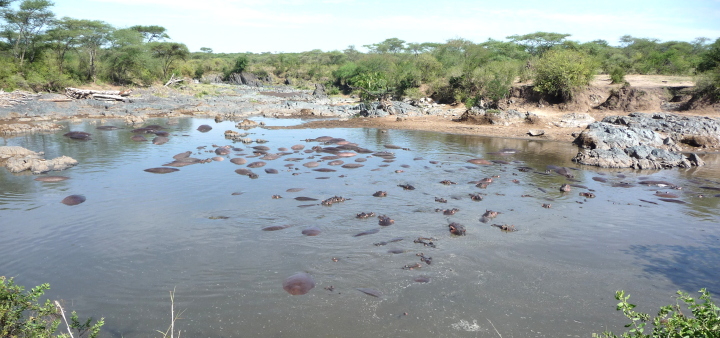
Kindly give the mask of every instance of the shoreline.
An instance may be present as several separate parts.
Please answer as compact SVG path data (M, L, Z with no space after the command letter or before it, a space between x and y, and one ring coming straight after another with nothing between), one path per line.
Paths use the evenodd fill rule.
M30 132L56 131L63 128L55 122L80 119L121 120L127 125L135 127L144 124L146 119L181 117L196 117L213 118L217 121L227 120L240 121L260 116L267 118L314 118L299 125L267 128L273 129L350 128L368 128L414 130L478 136L574 143L589 124L611 117L628 117L632 112L600 108L569 109L569 107L533 105L531 101L518 103L504 111L466 109L463 104L451 105L410 101L394 101L390 112L380 109L362 110L356 98L339 96L333 97L319 97L311 95L309 91L286 87L256 87L225 85L196 85L180 88L154 87L138 90L125 102L103 101L92 99L69 100L62 94L34 94L24 103L0 109L0 135L12 137ZM696 120L705 120L720 124L720 111L705 109L682 111L665 111L661 109L632 111L651 114L669 114ZM720 142L705 142L699 146L677 141L674 150L688 153L714 153L720 151ZM665 130L664 134L679 133L683 131ZM198 95L210 91L213 95Z

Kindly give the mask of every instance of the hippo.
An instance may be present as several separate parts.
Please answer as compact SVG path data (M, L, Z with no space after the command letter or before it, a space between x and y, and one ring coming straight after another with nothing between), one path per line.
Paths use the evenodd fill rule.
M457 223L453 222L448 225L450 233L454 235L461 236L465 235L466 231L465 227Z

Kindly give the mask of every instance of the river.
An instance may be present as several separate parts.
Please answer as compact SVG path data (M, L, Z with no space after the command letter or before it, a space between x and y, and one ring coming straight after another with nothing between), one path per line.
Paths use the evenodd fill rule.
M650 171L579 166L569 161L578 149L564 143L467 136L417 131L365 129L286 130L250 129L248 138L266 140L271 154L294 145L336 147L304 140L325 136L345 139L369 150L395 153L384 157L363 153L339 160L365 165L354 169L328 165L332 154L300 151L266 162L255 179L238 174L230 158L245 157L248 163L261 160L253 155L252 146L225 140L223 131L236 129L233 122L194 118L148 120L167 127L171 141L162 145L131 141L131 129L112 119L103 123L127 128L107 131L95 130L102 122L91 120L75 121L65 131L0 139L0 145L17 145L44 152L47 159L67 154L81 164L66 171L49 173L71 177L61 182L36 182L37 175L0 170L0 273L27 287L50 282L49 298L62 299L68 311L75 310L82 317L106 317L101 337L156 337L170 325L170 291L175 290L174 313L182 313L174 326L185 337L586 337L609 328L619 333L626 321L615 309L614 291L625 289L640 311L656 313L660 305L675 304L672 297L677 289L695 294L703 286L718 295L720 285L720 192L706 187L720 188L720 155L705 155L706 167ZM156 174L143 171L171 162L176 154L191 150L200 160L217 156L212 150L224 144L239 148L219 161L182 167L176 173ZM316 286L306 294L294 296L283 290L283 280L302 271L313 277ZM92 132L92 140L80 141L61 136L69 130ZM392 226L378 226L378 217L355 218L361 211L393 218ZM60 203L67 195L84 195L87 201L73 207ZM453 236L447 230L451 221L465 226L466 236ZM303 121L255 118L269 125L291 125ZM649 180L666 181L683 189L639 183ZM346 200L326 207L319 202L336 195ZM500 212L487 223L479 222L486 209ZM316 171L301 164L313 161L332 171ZM304 236L301 231L313 226L321 230L318 236ZM497 161L490 165L476 165L466 161L477 158ZM573 180L555 172L557 167L569 167ZM435 247L413 242L420 237L431 239ZM475 185L482 178L493 178L485 189ZM516 232L504 232L494 225L513 225ZM204 123L214 128L205 134L195 129ZM289 226L279 231L262 231L270 225ZM678 195L662 201L657 191ZM375 228L379 232L361 237L355 234ZM441 210L459 208L455 215L445 215ZM433 258L430 265L420 260L420 254ZM558 189L565 183L573 185L568 193ZM482 201L473 201L468 195L481 193ZM361 288L373 290L379 297L360 292ZM387 197L373 197L376 191L387 191ZM315 201L297 201L295 197L311 197ZM581 191L594 194L594 198L580 196ZM263 169L277 169L278 174L268 174ZM405 190L400 185L413 185L415 190ZM402 269L420 263L420 268Z

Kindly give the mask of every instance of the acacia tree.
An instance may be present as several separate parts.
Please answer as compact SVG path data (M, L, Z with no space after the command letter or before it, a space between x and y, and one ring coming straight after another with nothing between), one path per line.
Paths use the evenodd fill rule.
M101 47L109 42L110 35L114 29L111 25L102 21L94 20L83 20L83 25L82 25L80 41L82 45L87 51L89 59L88 78L95 82L97 73L96 64L99 51Z
M81 37L83 26L85 20L79 20L67 17L64 17L56 22L47 33L51 43L51 48L55 51L59 70L59 74L63 74L64 70L64 66L65 56L68 51L75 49L81 45L80 39Z
M396 54L402 51L405 47L405 41L397 38L389 38L382 42L370 45L363 45L372 53L377 53L382 54L389 53Z
M167 79L168 72L173 62L180 59L185 60L189 54L189 50L185 44L170 42L153 42L148 45L153 56L161 61L163 73L163 78Z
M10 1L3 1L0 5L2 18L6 21L5 30L4 34L9 41L13 46L13 54L22 67L27 55L34 59L35 47L37 39L43 32L46 26L52 22L54 14L48 9L55 4L48 0L23 0L20 4L17 10L9 8Z
M145 42L149 43L155 41L165 40L170 38L166 32L166 28L159 26L155 25L147 26L138 25L128 28L136 31L141 33L146 41Z
M143 37L141 33L131 29L120 29L114 31L111 35L110 48L103 54L102 58L104 67L102 73L107 78L115 83L122 84L126 84L140 82L144 84L148 84L153 81L148 66L151 62L149 54L143 42Z
M566 38L572 35L570 34L565 34L539 31L539 32L522 35L514 35L506 37L508 39L524 47L529 54L536 56L541 55L552 48L553 46L563 44Z

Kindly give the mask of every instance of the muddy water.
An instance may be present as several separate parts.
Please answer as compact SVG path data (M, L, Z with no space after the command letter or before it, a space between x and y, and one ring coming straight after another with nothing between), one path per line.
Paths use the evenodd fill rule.
M412 131L383 131L372 129L286 130L251 129L249 137L266 139L272 152L300 143L309 148L320 143L302 140L327 135L346 139L370 150L395 152L395 161L365 154L340 159L347 163L365 164L357 170L328 165L323 153L285 155L253 170L259 177L254 179L236 174L231 158L246 157L248 162L260 161L245 144L219 162L189 165L169 174L155 174L142 171L171 162L173 155L189 150L200 159L216 156L213 145L232 144L222 136L234 123L198 119L162 120L148 122L167 125L171 140L163 145L131 141L131 130L98 131L92 121L69 125L71 130L92 132L92 141L74 141L61 136L65 133L30 135L0 140L2 145L20 145L52 157L67 155L77 159L81 165L61 173L71 179L54 183L34 181L35 175L0 173L0 275L13 276L24 286L51 283L50 297L64 299L67 308L105 319L104 337L149 337L171 324L169 291L176 289L175 312L184 311L175 326L187 337L424 337L536 337L585 336L609 328L622 328L623 320L615 310L614 291L622 289L631 294L640 311L655 312L658 306L670 304L676 290L694 292L703 287L720 294L720 200L718 191L700 187L720 187L719 156L705 156L708 166L691 170L640 171L579 167L568 161L578 150L561 143L485 138ZM301 271L313 276L316 286L305 295L293 296L283 290L283 280ZM377 217L359 219L354 216L362 211L389 216L396 223L380 228ZM452 221L466 226L466 237L451 236L447 228ZM87 201L74 207L59 202L72 194L83 194ZM667 181L684 189L639 185L638 181L647 180ZM555 173L549 165L570 167L575 182ZM480 166L466 162L474 157L510 163ZM317 172L301 164L320 160L320 168L333 168L337 172ZM486 224L478 221L487 209L501 214ZM348 200L323 207L319 201L339 195ZM661 201L657 190L678 195L677 202ZM495 176L484 190L469 182ZM419 237L433 238L435 248L412 242ZM316 236L303 236L302 229L316 226L321 232ZM263 120L270 125L293 124L298 120ZM491 225L513 225L519 231L507 233ZM564 182L575 185L568 194L558 190ZM279 231L261 231L271 225L290 226ZM205 123L214 128L203 134L195 129ZM435 209L460 209L450 217ZM432 258L430 266L420 261L419 253ZM471 201L470 194L483 193L483 201ZM375 229L379 232L355 238L357 233ZM387 191L387 198L372 197L375 191ZM318 201L298 201L294 197L312 197ZM579 192L592 192L596 198L581 197ZM300 162L284 161L288 157L303 157ZM278 170L278 174L265 174L266 167ZM429 283L414 282L417 277L429 278ZM388 143L407 150L385 148ZM421 268L402 269L420 262ZM413 184L414 191L398 187ZM377 298L357 289L369 289ZM440 184L445 179L457 184Z

